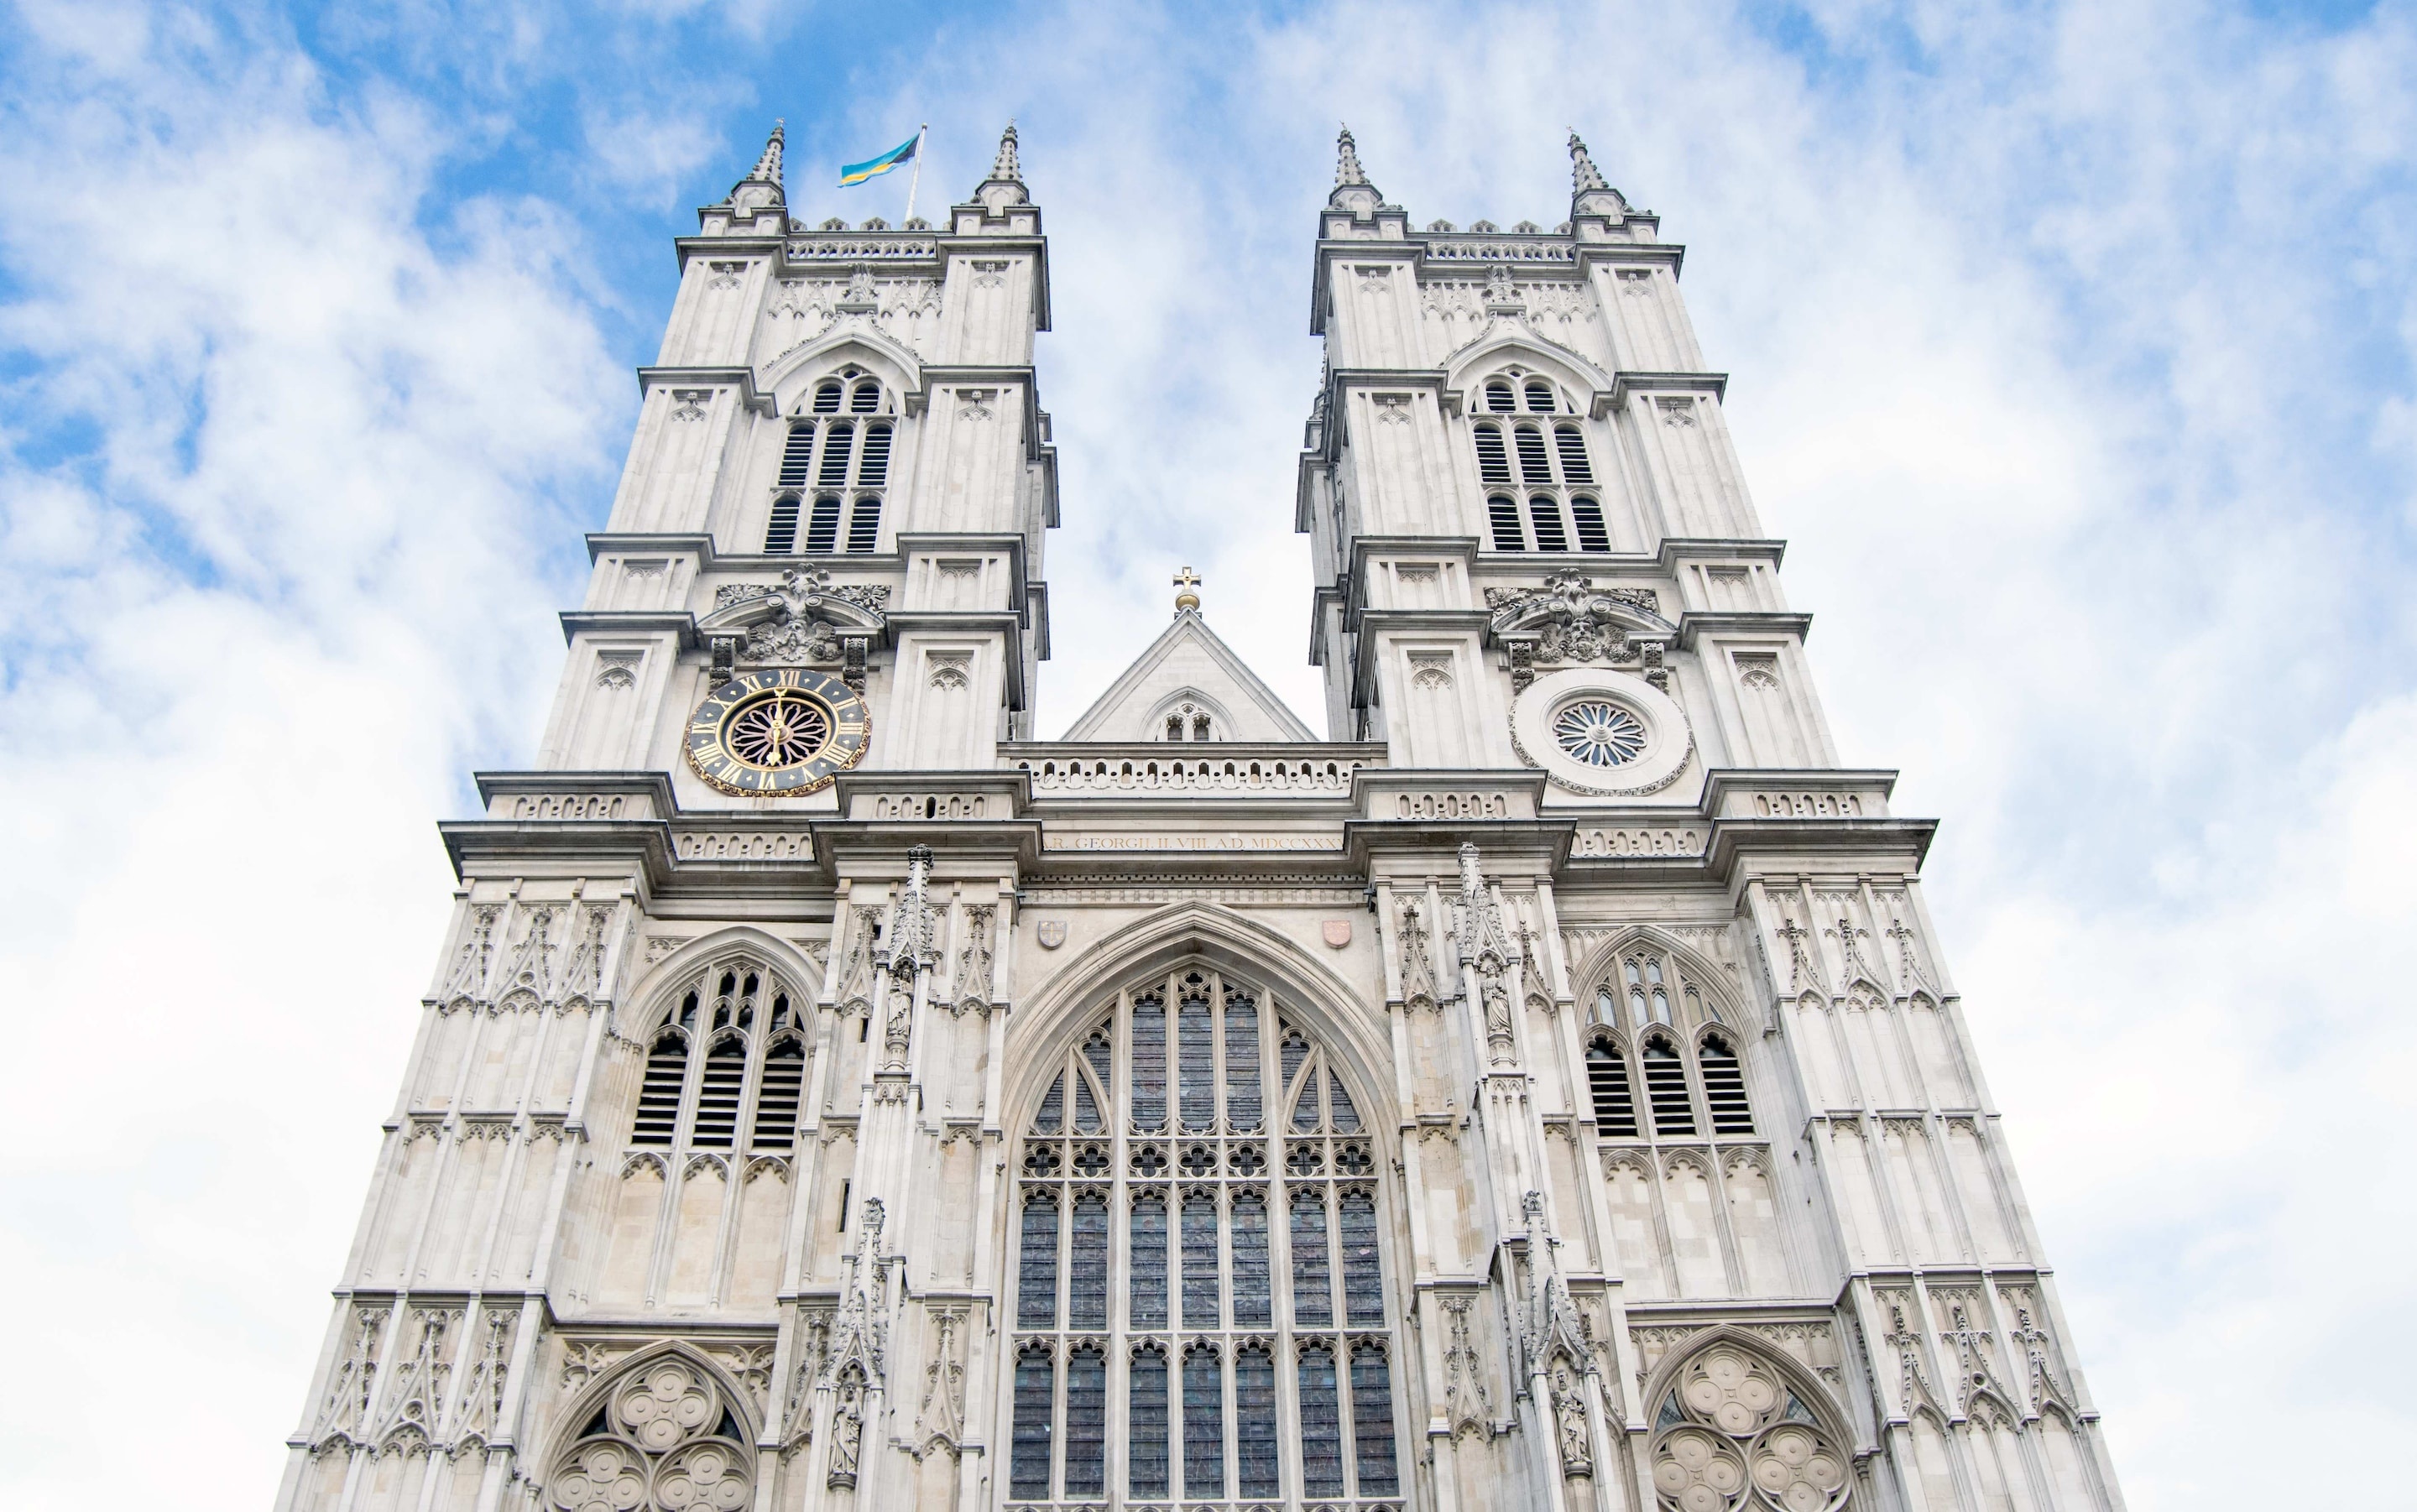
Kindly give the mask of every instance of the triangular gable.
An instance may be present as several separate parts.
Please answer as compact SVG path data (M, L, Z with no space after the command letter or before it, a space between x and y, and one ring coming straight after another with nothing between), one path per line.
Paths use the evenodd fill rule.
M1205 622L1196 611L1185 610L1060 738L1070 741L1141 742L1163 739L1166 710L1189 698L1215 717L1214 738L1223 742L1312 742L1318 738Z

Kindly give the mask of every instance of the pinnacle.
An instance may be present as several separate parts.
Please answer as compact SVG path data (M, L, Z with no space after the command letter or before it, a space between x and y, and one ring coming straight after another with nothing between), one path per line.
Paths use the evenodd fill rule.
M989 176L991 181L1022 183L1017 129L1011 119L1003 132L996 159Z
M1355 141L1346 125L1342 126L1338 138L1338 159L1335 185L1338 189L1349 186L1368 186L1370 182L1357 158Z
M748 177L749 181L768 183L777 188L783 188L783 164L784 142L784 121L777 120L761 156Z
M1573 193L1608 189L1609 186L1592 161L1586 145L1572 128L1569 137L1569 148L1573 161Z

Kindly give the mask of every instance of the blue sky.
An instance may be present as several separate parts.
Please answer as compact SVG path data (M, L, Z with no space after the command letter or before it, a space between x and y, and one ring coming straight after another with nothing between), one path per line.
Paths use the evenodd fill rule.
M2417 1410L2337 1364L2417 1343L2409 1099L2417 1051L2398 957L2412 909L2417 423L2417 14L2408 7L2089 4L1080 6L160 7L18 5L0 34L0 770L9 794L0 977L16 1052L0 1068L0 1118L22 1157L0 1174L0 1276L64 1304L14 1321L11 1354L54 1362L0 1382L0 1499L16 1507L89 1505L91 1463L125 1461L114 1412L55 1415L68 1392L116 1402L131 1361L188 1401L114 1501L257 1507L276 1476L450 896L432 822L470 809L467 772L527 760L559 663L555 611L574 602L673 288L672 238L739 175L783 116L796 214L900 218L904 174L842 192L835 170L932 123L922 204L964 198L1011 115L1051 233L1056 321L1039 359L1062 459L1066 524L1049 547L1057 658L1043 671L1041 729L1062 729L1161 620L1173 567L1201 567L1212 623L1308 714L1306 552L1289 529L1293 461L1319 359L1307 328L1309 243L1344 119L1375 181L1420 221L1561 218L1568 127L1688 251L1683 286L1798 608L1845 759L1903 768L1899 809L1943 819L1928 888L2135 1507L2250 1508L2373 1497L2357 1456L2285 1456L2282 1444L2417 1436Z

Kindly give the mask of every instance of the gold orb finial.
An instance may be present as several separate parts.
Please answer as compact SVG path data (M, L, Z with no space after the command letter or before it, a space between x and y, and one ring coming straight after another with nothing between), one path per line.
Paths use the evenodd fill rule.
M1203 580L1187 565L1170 581L1178 590L1175 599L1175 607L1178 612L1190 611L1198 612L1201 602L1196 590Z

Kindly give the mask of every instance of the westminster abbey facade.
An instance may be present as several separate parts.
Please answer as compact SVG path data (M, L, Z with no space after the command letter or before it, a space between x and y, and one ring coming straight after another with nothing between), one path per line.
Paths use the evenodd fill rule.
M1061 739L1039 739L1029 713L1050 631L1043 554L1059 502L1033 345L1051 319L1046 243L1010 129L989 177L935 223L808 224L785 204L780 140L679 246L679 291L594 567L536 761L479 778L483 815L442 826L462 886L290 1453L280 1512L1037 1512L1092 1507L1362 1512L2115 1512L2122 1500L1918 881L1933 824L1891 810L1892 774L1837 764L1790 609L1678 291L1681 254L1572 146L1573 197L1559 225L1416 225L1368 181L1347 132L1313 248L1313 331L1326 342L1291 507L1316 566L1308 654L1324 679L1321 737L1211 630L1188 568L1163 632Z

